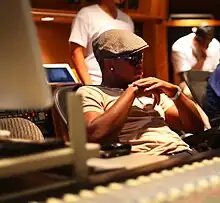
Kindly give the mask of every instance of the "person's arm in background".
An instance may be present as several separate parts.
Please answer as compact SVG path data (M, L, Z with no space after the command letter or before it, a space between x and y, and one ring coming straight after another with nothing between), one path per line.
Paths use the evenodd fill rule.
M186 83L184 81L183 72L191 69L191 66L188 60L183 52L177 48L173 46L172 48L171 55L171 60L173 68L174 74L174 84L175 84L179 85L183 90L186 87Z
M70 42L70 52L71 56L70 56L75 69L79 78L82 82L84 84L88 84L86 85L92 84L91 78L88 72L88 68L85 62L84 55L84 50L85 48L75 43Z
M200 70L202 69L204 64L207 57L207 50L203 47L196 41L195 40L194 45L192 49L192 52L196 59L197 59L197 63L191 68L194 70Z
M172 46L171 59L174 71L174 72L178 78L179 76L179 82L180 82L184 81L183 74L183 72L188 71L192 69L197 70L201 70L207 57L206 50L199 45L200 44L194 45L197 46L193 48L192 51L197 60L196 64L192 66L189 60L184 52L185 52L182 46L184 45L180 43L180 44L177 43ZM187 48L187 51L190 51L190 49L188 50Z
M87 84L92 84L92 82L90 76L88 72L88 68L85 62L84 56L85 50L89 42L89 15L85 7L78 12L78 13L74 19L72 25L71 33L69 38L70 48L70 57L76 71L82 83Z
M194 70L201 70L203 66L206 59L207 58L201 58L199 59L198 59L196 64L191 68Z

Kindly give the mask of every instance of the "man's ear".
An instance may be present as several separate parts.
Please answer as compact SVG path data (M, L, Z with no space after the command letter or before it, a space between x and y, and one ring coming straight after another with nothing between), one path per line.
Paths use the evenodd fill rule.
M104 65L105 69L108 69L109 70L115 67L115 59L105 59L104 61Z

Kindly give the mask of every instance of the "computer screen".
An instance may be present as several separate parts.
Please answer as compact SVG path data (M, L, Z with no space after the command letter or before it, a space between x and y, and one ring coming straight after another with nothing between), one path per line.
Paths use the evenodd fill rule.
M44 108L52 106L52 96L46 77L46 72L42 65L42 62L39 45L37 38L36 32L31 13L31 8L28 0L8 0L6 1L1 1L0 12L0 24L1 28L0 37L0 109L2 110L36 108Z
M59 64L43 64L44 68L46 69L47 75L47 79L49 84L64 83L77 83L78 81L78 80L71 69L69 65L70 64L63 63L65 64L61 64L57 63Z
M67 70L62 68L50 68L52 69L47 69L48 79L48 80L50 83L59 82L74 82L73 79Z

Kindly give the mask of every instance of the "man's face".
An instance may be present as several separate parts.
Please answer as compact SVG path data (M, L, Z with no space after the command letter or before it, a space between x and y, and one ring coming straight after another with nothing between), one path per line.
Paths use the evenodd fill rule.
M205 39L197 38L197 41L201 48L206 49L208 49L209 45L212 40L212 38Z
M114 60L115 67L114 72L115 78L121 80L121 82L129 84L143 77L143 53L141 52L128 56L125 56L119 57L115 59Z

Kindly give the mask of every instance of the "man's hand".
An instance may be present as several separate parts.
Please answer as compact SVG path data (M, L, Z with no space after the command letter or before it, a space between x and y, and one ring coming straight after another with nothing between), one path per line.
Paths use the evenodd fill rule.
M207 57L207 53L206 49L202 47L200 50L200 54L201 58L205 60Z
M207 58L207 50L203 45L196 41L194 43L194 49L192 51L194 56L196 57L197 61L204 60Z
M155 104L159 104L160 100L160 94L163 93L167 95L169 97L174 97L178 90L178 86L172 84L154 77L147 77L149 78L144 78L136 81L132 83L133 86L137 86L138 88L137 94L141 96L149 96L154 95Z
M203 130L204 128L204 124L200 115L193 101L183 94L180 94L178 98L174 101L175 105L169 108L165 113L166 122L167 122L170 127L188 132L198 132ZM156 99L157 100L153 102L157 104L158 104L161 92L165 94L169 97L174 97L180 88L177 86L162 80L152 77L147 77L149 78L144 78L136 81L132 83L132 86L137 87L139 88L136 92L137 95L145 96L154 95L154 99Z

